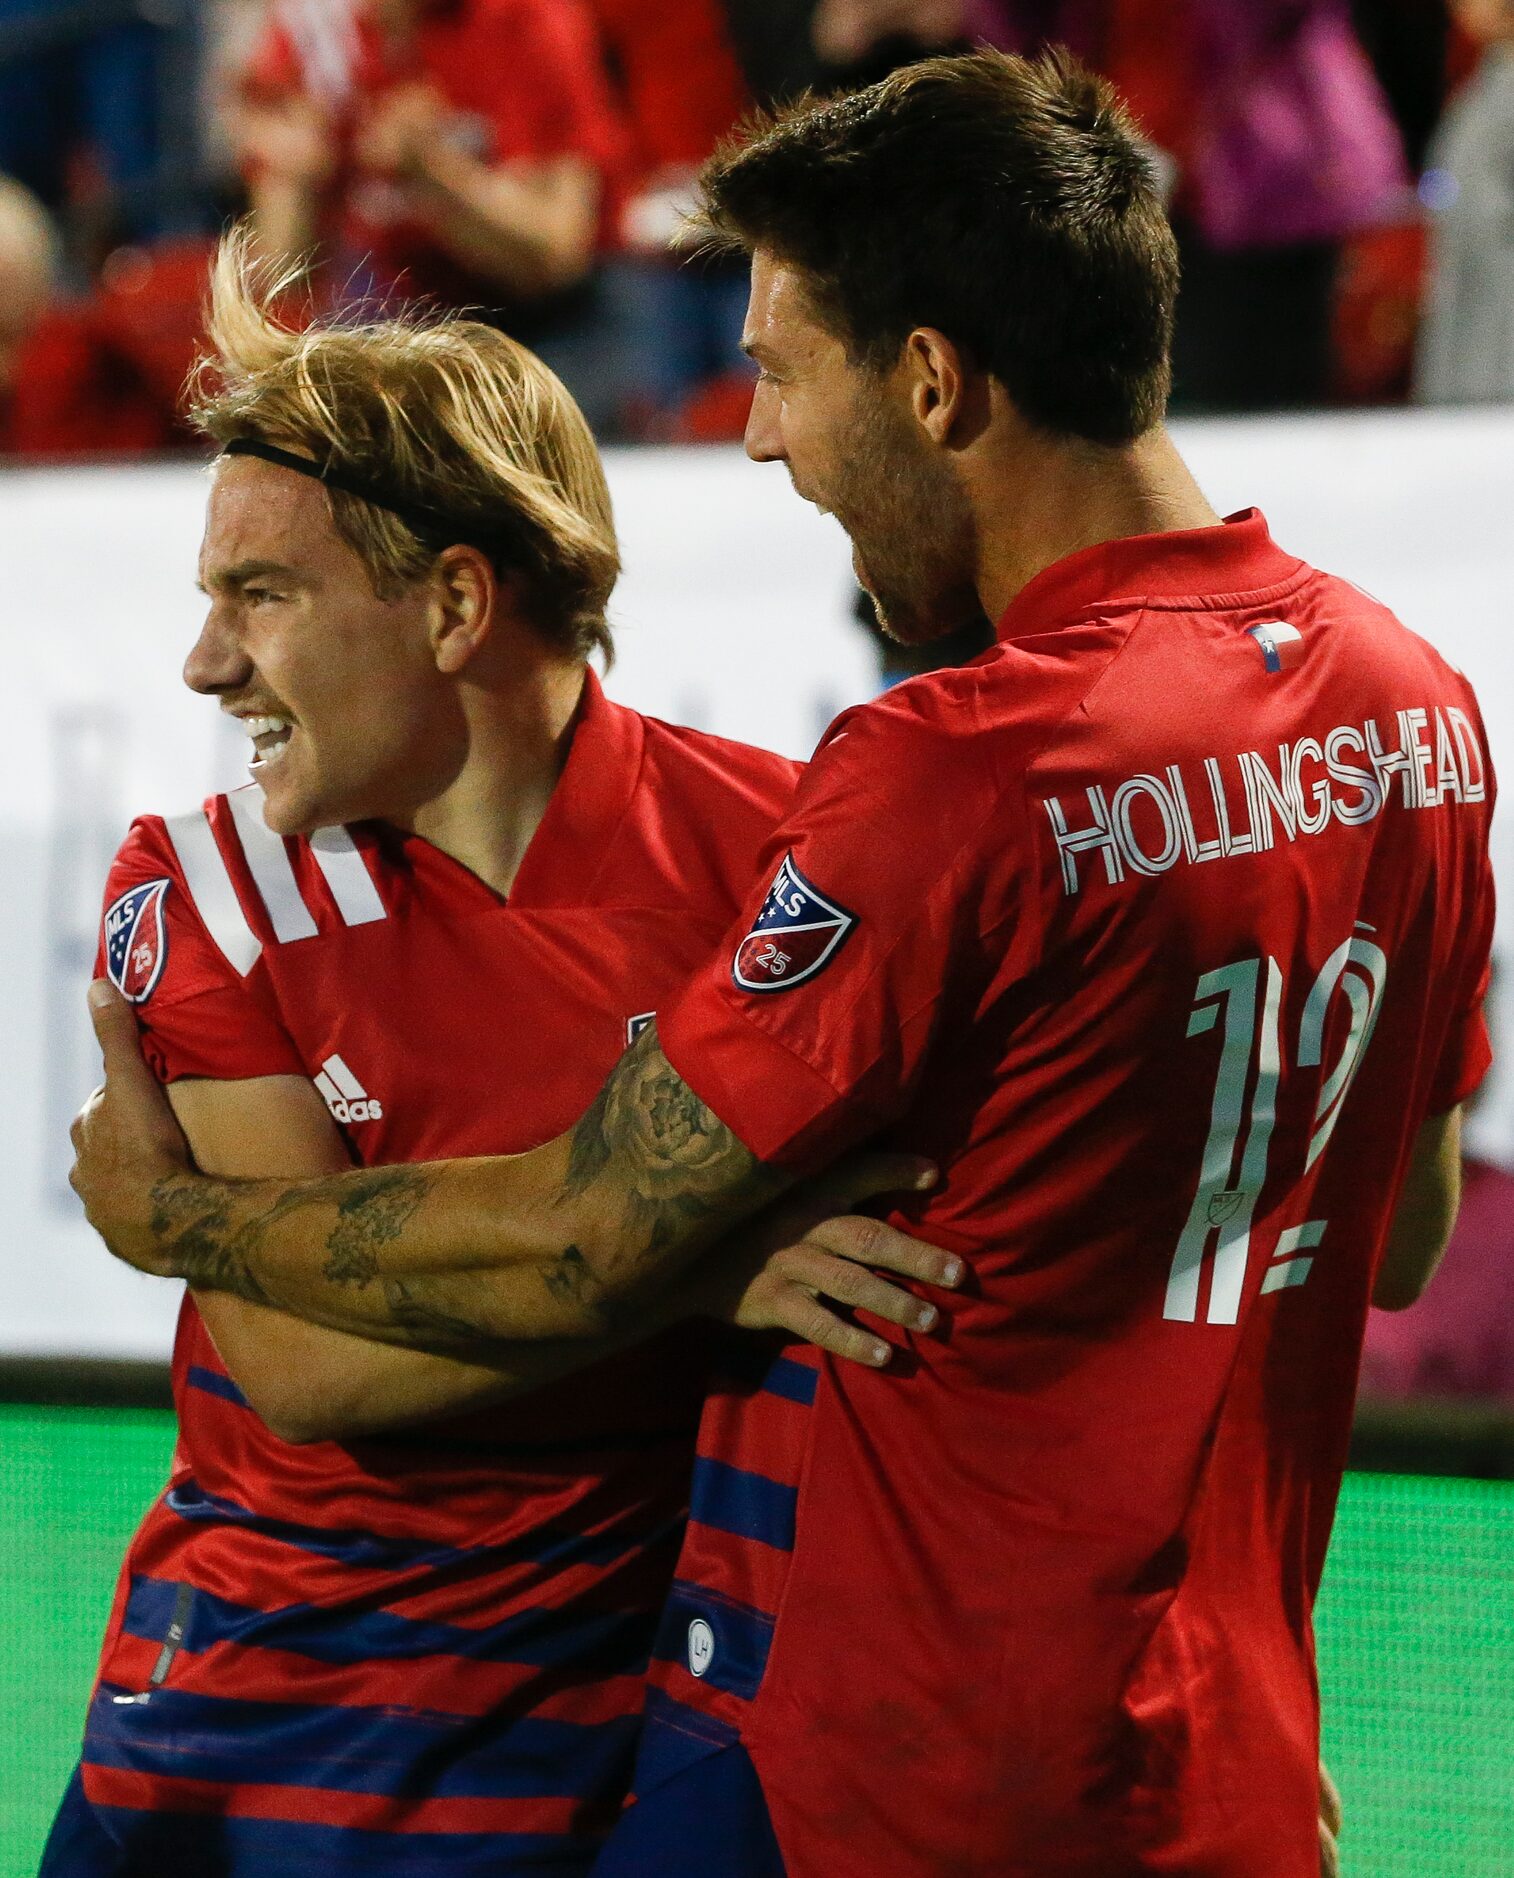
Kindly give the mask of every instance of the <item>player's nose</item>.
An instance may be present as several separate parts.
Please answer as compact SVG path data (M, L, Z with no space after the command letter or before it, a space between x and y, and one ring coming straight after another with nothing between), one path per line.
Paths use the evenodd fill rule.
M782 461L785 457L779 411L779 402L774 387L760 379L755 388L744 437L745 450L750 459L757 462Z
M219 608L213 605L208 613L199 635L187 657L183 669L183 680L191 690L204 695L216 695L245 685L252 674L252 667L229 624L221 617Z

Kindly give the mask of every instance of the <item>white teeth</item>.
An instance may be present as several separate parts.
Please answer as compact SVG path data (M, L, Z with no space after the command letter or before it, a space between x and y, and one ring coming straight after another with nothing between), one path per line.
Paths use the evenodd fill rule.
M254 739L262 736L288 732L291 728L290 721L277 716L248 716L240 720L247 735Z

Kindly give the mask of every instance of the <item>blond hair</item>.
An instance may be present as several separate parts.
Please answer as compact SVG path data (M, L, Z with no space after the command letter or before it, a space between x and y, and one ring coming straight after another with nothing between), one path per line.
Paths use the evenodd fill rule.
M208 332L213 350L198 360L187 389L187 415L196 429L222 446L244 438L289 448L392 493L398 504L457 520L460 541L501 536L498 571L519 581L522 606L544 638L577 656L613 651L604 611L621 567L610 499L599 454L586 420L559 379L527 349L486 324L449 314L407 312L381 318L289 323L276 309L301 276L258 261L245 224L223 238L212 272ZM376 591L387 598L426 573L439 553L394 511L327 485L334 526L366 565Z

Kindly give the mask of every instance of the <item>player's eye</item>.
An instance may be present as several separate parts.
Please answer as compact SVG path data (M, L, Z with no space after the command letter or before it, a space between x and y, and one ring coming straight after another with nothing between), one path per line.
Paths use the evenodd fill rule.
M243 595L248 604L255 606L279 601L285 597L271 589L260 585L250 585L243 588Z

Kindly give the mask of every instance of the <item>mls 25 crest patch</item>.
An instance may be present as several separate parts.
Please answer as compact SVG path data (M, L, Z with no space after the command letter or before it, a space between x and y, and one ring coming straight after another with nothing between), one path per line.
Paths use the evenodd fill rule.
M781 864L754 925L737 949L732 968L735 983L746 990L765 993L789 989L816 975L831 960L857 922L856 916L820 892L797 868L790 853Z
M167 958L168 942L163 912L164 902L171 883L166 877L134 887L122 895L107 909L103 923L108 977L129 1001L139 1005L149 998L160 979Z

